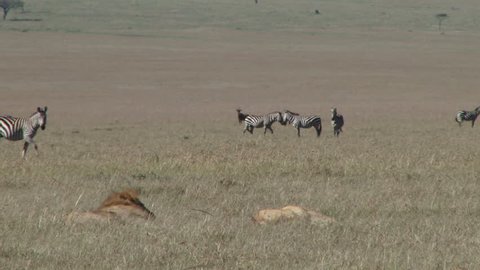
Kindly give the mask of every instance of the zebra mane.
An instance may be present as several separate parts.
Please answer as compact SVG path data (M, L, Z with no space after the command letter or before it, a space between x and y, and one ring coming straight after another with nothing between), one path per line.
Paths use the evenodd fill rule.
M37 111L34 112L28 117L31 118L36 115L41 113Z
M287 113L298 116L300 114L287 110L285 110L285 113Z

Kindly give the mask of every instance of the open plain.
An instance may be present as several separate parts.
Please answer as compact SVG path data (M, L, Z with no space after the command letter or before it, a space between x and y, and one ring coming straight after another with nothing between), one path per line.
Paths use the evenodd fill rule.
M14 9L0 25L0 115L28 116L38 106L48 106L48 125L36 135L40 155L31 148L26 161L21 161L21 144L0 139L0 269L479 269L480 255L480 127L471 128L467 122L460 129L454 120L457 110L480 106L480 38L477 2L465 0L449 6L449 1L345 1L252 1L169 1L165 0L73 1L26 1L24 14ZM111 192L133 187L141 192L142 202L157 218L146 222L65 225L65 218L70 212L93 209ZM312 129L303 130L299 139L293 127L273 124L274 135L257 128L252 135L243 133L236 119L236 108L255 114L287 109L304 114L320 114L324 124L320 139ZM252 222L252 216L262 208L277 208L297 204L334 218L337 222L324 225L298 221L261 225ZM330 107L336 106L345 118L344 132L336 140L329 122ZM440 34L434 15L441 12L449 13Z

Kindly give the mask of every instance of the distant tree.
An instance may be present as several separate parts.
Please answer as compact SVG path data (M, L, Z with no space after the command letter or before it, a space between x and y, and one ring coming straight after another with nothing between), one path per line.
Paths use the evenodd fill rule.
M438 13L440 14L436 14L435 16L438 21L438 28L439 32L443 34L443 32L441 28L442 24L442 21L446 19L447 17L448 19L448 15L445 13Z
M24 2L21 0L0 0L0 8L4 9L3 10L4 15L3 16L3 20L5 20L8 13L11 9L19 8L23 10L24 6Z

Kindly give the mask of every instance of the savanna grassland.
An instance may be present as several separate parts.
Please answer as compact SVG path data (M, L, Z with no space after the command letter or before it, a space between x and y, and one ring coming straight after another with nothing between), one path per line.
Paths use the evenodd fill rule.
M471 128L468 122L460 129L453 119L457 110L480 106L480 55L479 8L475 1L371 1L261 1L173 1L71 1L26 1L24 14L14 9L0 25L0 114L27 116L38 106L49 106L47 128L37 134L40 156L31 148L26 161L21 161L21 144L0 140L0 269L477 269L480 264L480 186L480 127ZM65 225L65 216L72 211L94 209L110 192L129 187L140 189L143 203L158 217L146 223ZM292 126L273 125L275 134L242 134L243 127L237 123L235 109L239 107L252 114L287 109L304 114L320 114L324 129L319 139L313 130L303 130L300 139ZM252 224L251 218L259 209L281 207L289 204L300 205L335 218L337 222L326 226L302 221L265 225ZM329 123L329 109L335 105L347 123L339 139L335 139ZM449 13L440 35L435 14Z

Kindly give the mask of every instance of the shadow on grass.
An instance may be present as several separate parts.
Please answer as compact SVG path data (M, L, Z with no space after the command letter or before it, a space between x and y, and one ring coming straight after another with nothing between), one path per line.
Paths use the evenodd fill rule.
M31 21L33 22L42 21L42 19L37 19L33 18L35 19L29 18L12 18L14 19L9 19L9 21L24 21L28 22Z

